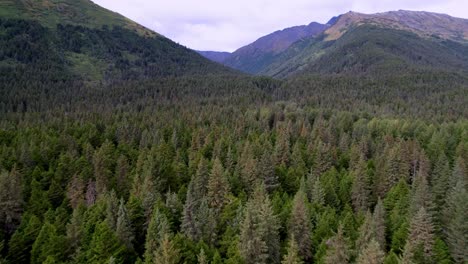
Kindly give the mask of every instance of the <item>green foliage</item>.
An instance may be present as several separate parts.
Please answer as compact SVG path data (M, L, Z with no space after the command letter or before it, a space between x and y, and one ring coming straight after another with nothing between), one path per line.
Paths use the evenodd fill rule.
M164 66L164 59L158 60L156 44L124 29L86 28L69 25L54 30L30 21L2 20L0 28L8 37L1 36L2 50L0 99L0 214L0 239L5 245L0 255L10 263L48 262L87 263L155 263L155 253L167 262L196 263L203 248L208 262L223 263L278 262L296 254L287 243L295 239L299 256L306 262L322 263L333 260L333 252L340 251L341 260L355 262L366 248L380 259L381 253L370 242L375 239L386 256L384 262L392 263L405 257L405 244L413 238L422 239L411 220L420 205L427 206L434 225L432 257L444 263L450 260L462 262L465 255L464 232L466 183L456 183L466 178L467 138L465 78L455 74L425 73L373 79L361 76L315 76L292 78L284 81L232 75L196 75L212 71L200 66L197 72L179 65L181 58ZM118 60L129 60L118 70L104 70L102 82L77 81L69 53L81 54L85 64L99 60L108 66ZM153 71L141 71L138 55L158 65ZM413 247L413 259L428 258L422 242ZM180 54L165 43L160 46L178 58ZM335 232L342 224L340 240ZM257 185L264 185L264 191L256 190ZM24 53L16 52L22 46Z
M122 260L125 259L125 246L121 243L116 235L108 226L106 222L102 222L96 226L91 242L89 246L89 250L90 251L86 252L85 261L88 263L103 263L108 261L112 257L118 260Z
M43 225L32 247L31 254L31 263L40 263L49 262L53 260L58 261L63 260L65 256L63 255L67 246L65 236L57 234L57 230L54 225L47 222L43 224Z

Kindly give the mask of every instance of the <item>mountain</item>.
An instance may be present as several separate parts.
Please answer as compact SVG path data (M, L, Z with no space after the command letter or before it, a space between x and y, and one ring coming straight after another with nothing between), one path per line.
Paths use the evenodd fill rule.
M223 63L230 55L231 57L231 53L227 52L208 51L197 51L199 54L211 60L219 63Z
M88 0L0 0L0 70L2 74L9 76L14 72L28 78L63 80L101 81L110 82L133 79L172 76L204 74L229 74L235 72L225 67L210 61L195 52L172 41L118 14L105 9Z
M103 26L116 26L137 31L142 35L152 36L156 33L119 14L103 8L89 0L0 0L0 18L26 19L39 21L43 25L49 27L54 28L59 24L68 24L84 26L92 28L100 28Z
M404 11L400 10L372 15L350 12L332 19L329 23L333 24L319 36L306 38L298 41L272 59L259 70L257 74L279 77L285 77L301 74L380 74L405 73L409 71L438 70L464 72L468 72L468 20L451 17L447 15L426 12Z
M288 48L294 43L301 39L316 36L328 28L328 25L313 22L308 25L298 26L292 27L277 31L262 37L248 45L240 48L228 56L224 53L220 54L216 52L202 52L201 54L208 58L218 62L220 62L230 67L249 73L256 74L264 67L269 64L274 57Z
M468 19L455 18L448 15L421 11L412 11L400 10L381 13L371 14L365 14L354 12L349 12L341 16L332 27L326 30L327 40L331 40L338 39L350 29L357 26L365 24L371 24L383 27L408 31L412 32L422 37L435 37L462 42L468 42Z

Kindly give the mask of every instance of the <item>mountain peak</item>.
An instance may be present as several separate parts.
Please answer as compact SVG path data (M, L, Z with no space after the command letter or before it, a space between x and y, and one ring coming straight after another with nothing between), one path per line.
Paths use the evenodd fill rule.
M367 14L350 11L338 17L332 26L325 31L328 40L335 40L342 36L349 28L365 24L373 24L388 28L398 29L410 31L421 36L436 36L440 38L464 42L468 42L468 20L459 18L452 17L448 15L423 11L398 10L373 14Z

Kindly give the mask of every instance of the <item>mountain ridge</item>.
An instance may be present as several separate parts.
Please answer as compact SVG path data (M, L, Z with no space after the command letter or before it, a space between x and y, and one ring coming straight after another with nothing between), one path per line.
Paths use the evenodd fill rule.
M399 10L397 11L391 11L372 14L367 14L351 11L347 13L340 15L334 25L324 32L327 36L327 40L333 40L339 38L348 29L353 26L370 23L392 28L410 31L421 36L435 36L456 41L468 42L468 19L452 17L445 14L423 11L417 11Z
M312 36L316 36L324 31L329 26L326 24L321 24L316 22L312 22L307 25L295 26L276 31L259 38L253 42L238 49L228 55L224 53L208 51L203 51L201 54L210 59L235 69L254 74L258 72L258 69L269 63L269 62L273 57L287 49L295 42L303 38L307 38Z

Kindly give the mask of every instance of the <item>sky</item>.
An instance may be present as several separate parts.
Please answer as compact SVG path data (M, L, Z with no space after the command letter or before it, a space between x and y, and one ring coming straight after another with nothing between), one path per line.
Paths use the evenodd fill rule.
M406 10L427 11L448 14L455 17L468 18L468 0L92 0L97 4L123 15L163 35L184 46L197 50L227 51L231 52L254 41L260 37L275 31L292 26L308 24L313 21L325 23L334 16L351 11L366 13L375 13L402 9Z

